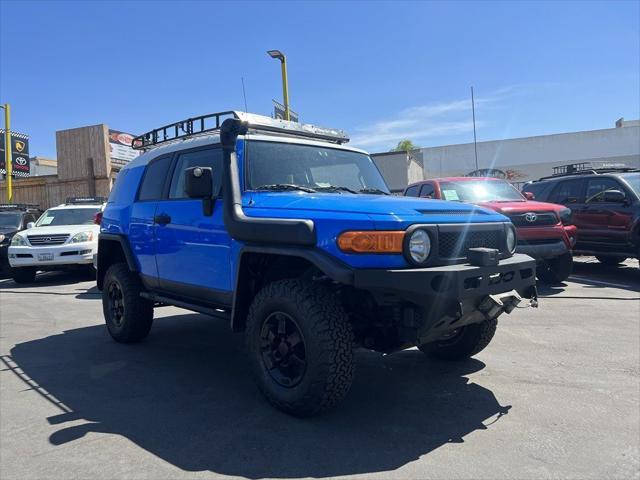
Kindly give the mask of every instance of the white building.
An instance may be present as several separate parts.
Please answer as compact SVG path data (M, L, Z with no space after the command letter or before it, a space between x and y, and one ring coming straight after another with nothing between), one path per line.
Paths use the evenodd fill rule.
M627 166L640 168L640 121L626 121L619 119L615 128L529 137L494 141L477 142L478 167L476 168L474 143L423 148L410 152L388 152L371 155L393 192L402 190L410 183L429 178L469 175L480 169L480 174L503 177L515 184L521 184L553 173L553 168L562 165L588 162L595 168L606 166Z

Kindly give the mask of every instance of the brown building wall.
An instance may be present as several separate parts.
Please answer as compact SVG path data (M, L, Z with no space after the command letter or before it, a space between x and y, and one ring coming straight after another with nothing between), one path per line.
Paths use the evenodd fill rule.
M111 169L110 149L108 141L108 127L103 124L60 131L56 132L56 137L58 164L58 174L37 177L23 178L13 178L13 202L37 204L44 209L64 203L68 197L95 196L108 197L116 172ZM0 203L6 201L6 185L3 180L0 184Z
M108 140L108 127L103 124L60 131L56 132L56 143L58 163L58 176L60 180L68 180L86 178L92 174L97 178L105 178L111 175L110 150Z

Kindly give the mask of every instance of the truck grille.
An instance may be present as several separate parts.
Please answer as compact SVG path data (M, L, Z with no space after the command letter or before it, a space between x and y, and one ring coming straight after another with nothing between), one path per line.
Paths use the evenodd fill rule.
M559 220L555 213L551 212L543 212L539 213L535 212L529 212L527 213L510 215L510 218L514 225L520 227L539 226L556 225Z
M34 246L51 245L59 245L65 243L68 238L69 238L69 234L54 234L48 235L27 235L30 244Z
M503 230L488 230L486 231L470 231L448 232L440 232L438 237L439 245L439 256L442 258L459 258L467 256L467 249L472 248L483 247L501 250L501 237L503 234Z

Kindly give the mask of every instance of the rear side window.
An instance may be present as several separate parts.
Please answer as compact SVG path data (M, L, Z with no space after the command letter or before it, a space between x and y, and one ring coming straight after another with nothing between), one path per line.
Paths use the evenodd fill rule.
M416 197L418 196L420 185L414 185L410 187L405 191L405 196Z
M169 198L174 199L181 199L188 198L185 192L185 169L193 167L211 167L212 171L214 196L218 196L220 190L222 175L222 150L219 148L215 148L184 153L179 155L174 172L170 188Z
M149 200L157 200L162 198L166 181L171 163L172 157L170 156L165 156L154 160L147 165L139 192L138 196L138 200L142 201Z
M581 200L581 193L583 181L582 179L576 179L572 180L566 180L559 183L553 191L549 200L550 202L562 204L579 203Z

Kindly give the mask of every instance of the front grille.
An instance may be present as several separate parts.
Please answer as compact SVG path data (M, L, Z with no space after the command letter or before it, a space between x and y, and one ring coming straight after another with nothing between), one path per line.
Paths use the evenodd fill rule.
M482 247L501 250L501 238L503 234L502 230L463 231L453 232L440 232L438 237L439 245L439 256L442 258L456 258L467 257L467 249Z
M543 212L539 213L535 212L526 212L528 213L510 215L510 218L514 225L521 227L555 225L559 222L558 218L554 212Z
M48 235L27 235L30 244L34 246L51 245L59 245L65 243L68 238L69 238L69 234L54 234Z

